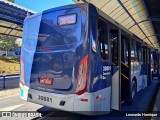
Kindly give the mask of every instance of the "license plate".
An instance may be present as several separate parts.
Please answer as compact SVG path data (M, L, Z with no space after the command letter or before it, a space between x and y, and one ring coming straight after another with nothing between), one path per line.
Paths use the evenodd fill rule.
M48 102L52 103L52 98L51 97L47 97L42 95L38 95L38 100L46 102Z
M42 84L49 85L53 84L53 79L51 78L50 78L43 77L39 78L39 83Z

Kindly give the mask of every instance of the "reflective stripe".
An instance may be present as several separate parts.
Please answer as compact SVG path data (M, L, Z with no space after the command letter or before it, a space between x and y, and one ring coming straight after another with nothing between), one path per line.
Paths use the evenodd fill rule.
M121 61L122 64L129 68L129 66L125 64L125 63Z
M84 102L88 102L88 99L84 98L81 98L81 101Z
M128 80L129 80L128 76L127 78L122 72L121 75L127 79Z
M113 65L117 65L115 64L112 62Z

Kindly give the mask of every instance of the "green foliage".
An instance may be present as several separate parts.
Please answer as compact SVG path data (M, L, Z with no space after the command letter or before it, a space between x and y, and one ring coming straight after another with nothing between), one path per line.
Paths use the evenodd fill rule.
M9 37L4 35L0 35L0 49L3 50L8 51L13 50L19 46L16 44L15 45L16 38L12 37Z

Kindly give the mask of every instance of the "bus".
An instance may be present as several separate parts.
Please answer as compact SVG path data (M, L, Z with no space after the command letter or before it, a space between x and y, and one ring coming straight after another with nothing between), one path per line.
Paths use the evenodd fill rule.
M160 61L159 56L159 52L156 48L151 54L151 68L152 76L152 80L157 79L159 79L159 75L160 73L159 69L160 67L159 63Z
M90 111L94 114L101 114L101 111L108 113L112 110L120 110L123 102L133 103L137 92L151 84L151 52L153 48L145 43L135 35L130 32L92 4L87 3L81 4L69 5L51 9L27 17L24 21L23 40L21 50L21 63L20 86L20 97L27 101L57 109L79 113L80 112Z

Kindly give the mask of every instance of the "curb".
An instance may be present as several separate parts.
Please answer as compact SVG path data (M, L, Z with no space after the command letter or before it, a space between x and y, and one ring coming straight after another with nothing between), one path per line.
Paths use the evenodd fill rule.
M16 76L20 75L20 73L17 73L13 74L1 74L0 77L6 76L4 77L11 76Z

